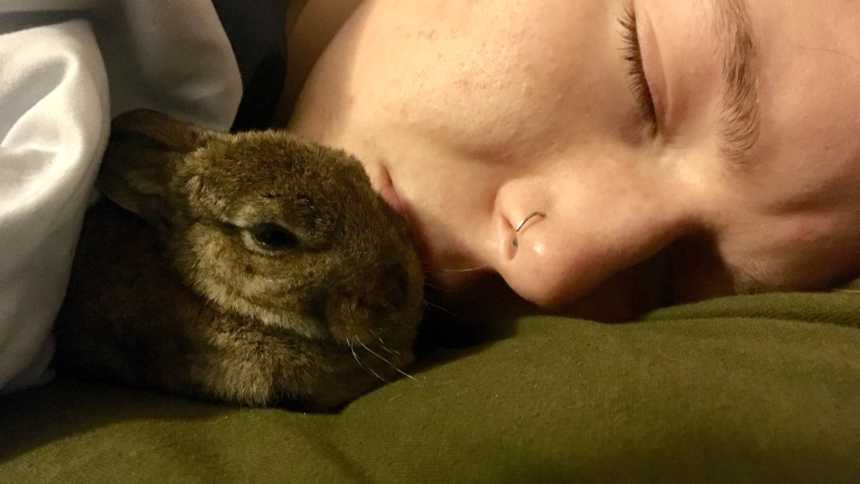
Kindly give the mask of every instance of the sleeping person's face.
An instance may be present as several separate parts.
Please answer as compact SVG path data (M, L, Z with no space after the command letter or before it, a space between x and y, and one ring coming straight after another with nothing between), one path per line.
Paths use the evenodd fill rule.
M683 301L739 292L823 288L860 271L860 4L845 1L791 2L776 0L663 0L419 1L365 1L324 53L305 87L290 128L318 141L347 149L361 158L376 188L412 221L433 284L449 294L464 293L479 278L499 275L516 294L544 308L575 311L592 299L608 303L618 318L657 302L663 289Z

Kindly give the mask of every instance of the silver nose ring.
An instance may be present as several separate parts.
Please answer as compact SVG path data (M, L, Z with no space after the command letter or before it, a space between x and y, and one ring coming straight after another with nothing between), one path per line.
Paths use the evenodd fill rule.
M512 241L512 245L514 248L518 248L518 242L517 235L525 226L529 221L537 217L546 218L546 214L542 212L533 212L522 220L514 229L514 237Z

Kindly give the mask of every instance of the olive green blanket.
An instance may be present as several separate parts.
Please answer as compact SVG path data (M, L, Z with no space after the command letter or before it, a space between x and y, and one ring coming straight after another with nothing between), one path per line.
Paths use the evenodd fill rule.
M253 410L196 402L134 390L61 380L45 388L0 398L0 483L150 482L357 483L473 482L860 482L860 294L856 288L824 294L785 294L727 298L657 311L638 323L611 325L554 317L530 317L516 321L512 336L476 347L440 350L410 379L398 381L361 398L336 415L310 415L277 409Z

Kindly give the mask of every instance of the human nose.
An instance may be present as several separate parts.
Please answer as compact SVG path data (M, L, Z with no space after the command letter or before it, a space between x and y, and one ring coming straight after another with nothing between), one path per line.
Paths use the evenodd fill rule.
M519 243L517 238L519 233L525 228L528 223L534 219L541 218L545 218L546 214L542 212L532 212L518 224L513 229L513 234L511 244L511 248L514 250L518 249Z
M515 292L525 299L545 308L560 308L586 295L617 272L630 267L652 256L679 235L682 226L680 212L668 208L646 192L638 192L593 183L539 179L514 181L501 186L496 199L497 250L491 257L491 266Z
M560 222L546 190L538 180L511 180L499 189L495 203L496 248L490 258L490 265L505 281L510 287L522 297L541 306L553 305L559 297L560 288L550 289L550 285L561 286L561 282L551 284L546 278L547 267L555 263L547 258L554 258L556 250L553 246L553 226ZM560 279L561 274L556 274L555 279Z

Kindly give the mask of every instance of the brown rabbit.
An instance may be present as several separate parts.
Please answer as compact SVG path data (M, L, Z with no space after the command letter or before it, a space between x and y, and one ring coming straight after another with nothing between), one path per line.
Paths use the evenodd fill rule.
M404 221L372 189L360 164L348 154L304 141L282 131L253 132L233 135L202 129L150 111L135 111L115 119L97 185L107 199L90 209L86 217L67 297L57 323L57 367L82 375L249 405L267 405L299 401L317 409L342 405L397 374L412 360L412 349L423 304L421 267Z

